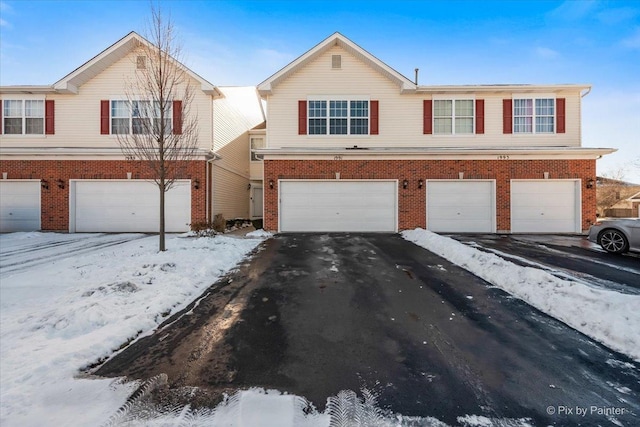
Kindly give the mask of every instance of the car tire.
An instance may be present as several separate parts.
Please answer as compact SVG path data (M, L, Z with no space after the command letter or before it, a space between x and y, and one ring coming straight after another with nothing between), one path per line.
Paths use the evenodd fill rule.
M598 240L600 245L605 251L618 254L622 253L627 252L629 246L628 241L624 234L618 230L612 229L606 229L600 233Z

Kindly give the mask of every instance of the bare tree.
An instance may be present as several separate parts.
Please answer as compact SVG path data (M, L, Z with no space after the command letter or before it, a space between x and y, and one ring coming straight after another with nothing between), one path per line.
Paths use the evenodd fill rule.
M174 28L170 19L164 20L160 10L152 7L151 18L145 40L140 43L135 54L136 76L126 83L126 107L130 112L131 122L122 123L122 129L114 129L121 149L126 158L133 160L140 160L151 172L160 194L159 251L165 251L165 195L175 184L177 179L185 173L189 161L196 157L198 144L197 115L190 110L194 95L194 88L190 77L181 63L182 51L181 46L176 42ZM118 127L120 123L114 122L114 127Z

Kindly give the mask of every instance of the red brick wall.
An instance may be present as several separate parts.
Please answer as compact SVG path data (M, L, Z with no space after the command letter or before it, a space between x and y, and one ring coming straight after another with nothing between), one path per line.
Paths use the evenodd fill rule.
M542 179L545 172L549 172L549 179L582 179L582 229L587 230L596 217L596 195L595 188L587 189L585 183L589 178L595 179L595 160L403 160L320 160L314 161L292 160L265 160L264 165L264 226L266 230L278 231L278 179L335 179L335 173L339 171L341 179L399 179L398 198L398 225L400 230L412 229L418 227L426 228L426 190L418 188L418 179L458 179L460 172L464 172L464 179L496 179L496 210L498 231L510 231L510 179ZM405 178L410 182L407 189L402 189L402 182ZM274 189L269 188L269 180L274 181Z
M58 161L52 160L41 161L27 160L2 160L0 164L0 172L8 172L8 179L43 179L48 181L48 189L43 188L41 194L41 220L42 230L55 231L69 231L69 179L127 179L127 172L132 172L132 179L150 179L153 175L143 163L134 161L108 160L102 161L97 160L87 161L63 160ZM191 188L191 223L204 221L206 216L206 161L191 161L184 172L178 178L183 179L200 180L200 189ZM60 179L64 181L64 188L59 188L56 182Z

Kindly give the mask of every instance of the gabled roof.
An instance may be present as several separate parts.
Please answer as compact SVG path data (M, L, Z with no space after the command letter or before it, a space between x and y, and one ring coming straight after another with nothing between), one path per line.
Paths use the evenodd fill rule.
M130 53L135 48L142 44L150 45L150 42L138 34L132 31L124 37L52 85L57 92L66 93L77 93L79 87L105 70L110 66ZM215 86L198 75L182 64L176 61L176 65L183 68L187 73L190 76L200 83L202 92L212 95L219 95L220 93Z
M632 201L640 201L640 192L638 192L627 199L627 200Z
M262 95L271 93L272 89L295 72L303 67L334 46L339 46L344 49L399 86L403 92L416 90L416 84L356 44L340 33L336 32L305 53L258 85L258 90Z

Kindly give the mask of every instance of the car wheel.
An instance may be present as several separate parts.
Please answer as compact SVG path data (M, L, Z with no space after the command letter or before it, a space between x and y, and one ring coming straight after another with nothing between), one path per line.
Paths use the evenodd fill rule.
M599 242L603 249L611 253L625 253L628 249L628 242L624 234L617 230L611 229L607 229L602 232L599 237Z

